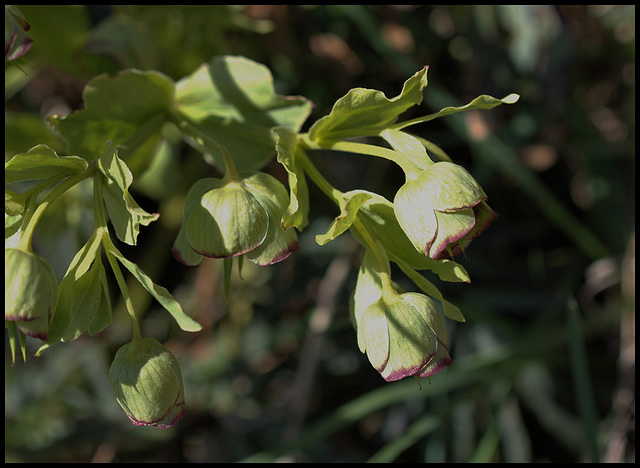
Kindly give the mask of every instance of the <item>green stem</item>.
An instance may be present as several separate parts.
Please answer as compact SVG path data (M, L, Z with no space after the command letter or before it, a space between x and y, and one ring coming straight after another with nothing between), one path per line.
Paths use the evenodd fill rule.
M35 209L29 218L26 226L16 248L28 251L32 250L31 244L36 227L47 207L67 191L83 180L93 175L97 169L97 159L90 162L86 170L79 174L69 177L56 186Z
M439 117L442 113L440 110L439 112L433 113L425 116L419 117L398 123L390 126L389 128L393 128L399 130L414 125L427 122Z
M299 140L307 149L324 150L332 150L367 155L383 158L391 161L399 165L406 174L412 174L416 172L417 168L410 160L400 153L391 149L378 146L347 141L327 141L317 142L309 138L308 134L299 134Z
M352 228L356 229L363 240L367 249L373 254L379 269L379 273L383 290L383 298L387 298L398 293L393 286L391 276L390 263L386 251L380 241L373 238L362 222L356 217L352 225Z
M372 252L378 265L383 289L383 294L387 297L391 294L397 294L392 284L391 277L390 264L385 250L380 241L374 239L361 221L356 217L351 227L356 229L365 243L365 247ZM344 194L340 191L334 188L324 177L311 161L305 151L299 146L296 155L302 166L306 175L309 176L320 189L326 195L341 208L341 202L344 198Z
M103 178L101 174L97 174L94 178L94 213L96 230L102 230L102 242L109 262L124 300L127 311L129 315L132 328L133 340L138 341L142 339L139 323L134 309L132 300L125 280L116 258L112 252L122 255L115 246L112 241L109 234L104 207L102 188Z
M296 158L301 164L306 175L310 177L316 185L329 198L340 207L344 196L342 192L332 186L324 177L311 161L305 151L300 147L298 147L296 153Z

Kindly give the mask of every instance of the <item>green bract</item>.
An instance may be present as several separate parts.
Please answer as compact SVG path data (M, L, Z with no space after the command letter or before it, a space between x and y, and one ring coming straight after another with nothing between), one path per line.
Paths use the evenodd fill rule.
M18 329L24 334L46 341L51 315L56 302L57 282L55 274L51 266L42 258L35 253L13 248L5 248L5 320L15 322Z
M233 177L221 179L210 178L202 179L194 184L188 193L184 211L184 220L173 249L174 254L178 260L188 265L198 264L204 256L215 258L226 258L246 254L249 259L258 265L267 265L283 260L297 249L297 235L294 229L285 230L281 225L281 220L289 202L287 191L281 183L271 176L260 172L252 172L243 177Z
M424 169L416 179L408 180L398 191L394 199L395 212L398 222L417 250L430 258L440 259L448 254L454 256L462 252L467 243L486 229L497 216L484 201L487 197L483 190L471 175L461 166L447 162L438 162Z
M111 385L117 400L133 424L140 426L154 426L160 428L168 428L177 423L184 415L184 407L185 403L182 376L177 360L161 343L152 338L140 338L122 346L118 351L110 368L109 375Z

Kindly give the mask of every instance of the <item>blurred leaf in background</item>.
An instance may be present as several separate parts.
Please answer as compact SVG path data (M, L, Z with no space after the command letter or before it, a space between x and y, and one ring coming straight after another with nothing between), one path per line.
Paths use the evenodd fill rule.
M137 248L122 247L123 253L177 298L185 312L204 326L200 334L183 334L134 280L129 284L136 309L142 312L144 333L161 341L177 357L183 371L187 414L179 424L167 430L133 427L121 413L109 387L108 365L120 344L129 338L121 298L114 297L114 325L95 337L55 346L25 366L5 364L5 461L57 461L198 462L269 461L356 462L368 461L527 462L635 462L635 6L463 6L339 5L317 6L20 6L34 41L25 57L34 65L27 73L5 66L5 158L44 142L61 155L65 147L43 118L81 108L82 87L95 75L131 67L157 70L178 81L217 55L241 55L269 67L277 94L303 96L315 103L309 124L328 114L336 100L355 87L383 90L386 96L399 95L403 81L428 64L429 78L422 105L408 111L403 119L465 104L479 95L521 94L517 105L453 115L417 126L411 131L441 147L479 181L500 217L469 249L463 264L473 282L448 284L428 277L466 317L464 324L446 320L453 364L428 381L384 382L359 351L347 309L362 253L351 237L343 236L321 247L314 242L335 217L335 208L311 185L309 226L299 234L300 249L285 261L268 268L245 264L241 280L234 274L228 308L224 303L222 263L206 259L196 268L181 267L170 255L188 187L201 176L218 176L193 150L179 144L170 128L163 128L166 158L157 162L158 181L169 176L173 183L152 190L134 180L131 191L144 210L162 215L140 234ZM47 230L38 230L35 246L61 277L75 252L86 240L93 222L84 216L91 194L82 185L46 212ZM404 180L400 170L384 160L319 151L310 155L329 181L341 190L368 189L391 199ZM286 171L274 161L264 169L286 182ZM407 291L415 287L397 269L393 277Z

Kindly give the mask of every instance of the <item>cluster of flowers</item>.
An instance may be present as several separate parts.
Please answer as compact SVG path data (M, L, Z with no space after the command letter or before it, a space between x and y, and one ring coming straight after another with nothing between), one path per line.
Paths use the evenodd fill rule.
M225 258L244 255L259 265L269 265L283 260L298 248L295 229L283 229L281 220L289 202L288 192L278 179L259 171L241 175L234 172L229 177L200 179L189 191L184 210L184 220L173 249L175 257L185 264L198 264L202 257ZM370 299L354 313L359 347L386 381L394 381L409 376L427 377L434 374L451 363L444 319L434 299L419 293L401 293L379 284L378 291L370 294ZM470 174L460 166L447 162L437 162L422 171L417 178L407 181L398 191L394 200L394 209L397 220L407 237L419 252L430 258L437 259L462 253L467 244L484 230L497 216L486 203L486 194ZM174 356L157 341L149 338L130 342L119 350L112 365L110 375L113 388L119 402L134 424L169 427L182 417L184 401L180 371ZM55 303L57 284L53 270L46 261L32 251L10 248L5 250L5 320L14 323L22 333L44 340ZM151 394L146 387L149 381L162 381L164 385L153 385L162 395Z
M282 228L281 221L289 202L287 191L278 180L264 173L253 172L242 176L237 174L221 179L202 179L189 190L184 211L184 220L173 249L175 257L187 265L197 264L203 257L223 258L244 255L258 265L270 265L286 258L298 248L296 230ZM463 253L467 244L487 228L497 215L486 203L487 196L474 178L461 166L445 161L436 163L422 171L416 179L408 181L398 190L394 200L395 215L405 234L417 250L429 258L438 259ZM450 363L444 319L435 301L428 296L416 293L401 293L385 290L380 284L378 300L371 302L365 310L355 311L359 345L362 352L366 352L371 363L388 382L413 375L424 377L432 375Z
M303 229L308 208L292 210L292 206L301 204L292 179L311 177L344 211L344 218L339 217L322 240L327 241L352 227L366 249L360 270L352 308L359 348L385 380L394 381L410 376L429 377L451 363L444 318L431 293L399 292L391 281L389 263L395 243L429 265L440 265L463 252L470 241L484 231L497 216L486 203L487 196L478 183L463 167L447 161L431 162L421 144L397 128L388 128L404 109L421 102L426 80L426 67L406 82L401 95L390 101L374 90L356 89L337 102L331 114L315 123L304 137L281 125L268 129L281 139L276 146L278 158L289 174L290 193L275 177L259 171L237 172L229 152L191 122L180 117L180 125L189 141L205 141L221 154L225 168L223 178L202 178L189 189L184 207L183 222L172 249L175 258L186 265L198 265L204 257L227 259L243 256L258 265L270 265L284 260L299 248L296 228ZM156 287L135 265L122 257L110 240L101 201L103 183L108 194L104 199L119 239L134 246L138 228L155 220L158 215L144 212L132 198L128 190L134 177L108 141L103 156L87 170L88 162L76 156L60 158L37 147L34 153L24 153L15 166L25 173L14 180L54 179L95 176L96 233L76 257L59 287L52 266L31 250L31 235L38 218L22 232L28 196L6 190L5 217L5 238L18 234L19 242L5 242L5 325L9 330L13 354L15 329L21 341L24 358L24 335L42 339L45 347L58 340L71 341L84 332L98 333L111 322L110 307L99 248L102 243L110 262L120 261L172 314L183 330L198 331L201 327L186 315L166 290ZM142 338L134 311L129 309L134 331L132 341L119 349L110 368L110 381L117 400L134 425L171 426L184 416L184 393L181 373L176 358L156 339ZM362 191L351 198L330 187L308 159L303 149L324 149L346 138L371 135L382 136L395 148L383 154L399 164L405 172L406 180L391 202L384 200L388 212L375 227L365 222L368 215L357 211L368 198L383 197ZM188 90L200 98L202 79L178 85L184 112L200 115ZM483 95L466 107L444 109L411 124L470 108L490 108L502 102L513 102L513 98L498 100ZM69 333L62 330L59 310L76 308L81 309L82 321ZM30 42L16 25L10 40L16 57L25 52ZM237 76L270 76L243 60L230 59L225 62L241 68ZM351 149L369 147L363 154L381 156L378 146L357 145ZM53 179L39 161L47 156L56 175ZM112 266L124 295L126 287L116 264ZM83 302L84 297L97 296L98 305ZM99 314L84 313L96 308L106 313ZM128 78L142 79L139 73ZM264 167L256 162L251 168ZM265 147L271 151L271 139Z

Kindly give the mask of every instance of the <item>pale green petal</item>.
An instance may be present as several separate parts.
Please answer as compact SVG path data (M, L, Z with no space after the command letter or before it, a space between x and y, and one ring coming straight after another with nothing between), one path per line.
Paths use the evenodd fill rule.
M295 228L283 229L282 224L282 217L289 203L289 195L284 186L275 178L265 173L257 172L243 180L244 186L260 203L269 215L268 231L263 243L248 253L247 257L253 262L259 265L269 265L285 259L298 248L297 234Z
M408 182L401 187L396 194L394 200L394 207L397 220L405 233L411 242L418 251L423 254L428 255L429 247L435 238L437 231L437 220L431 203L429 199L422 196L419 184L416 182Z
M385 306L382 300L378 300L365 310L361 322L361 326L358 327L358 341L359 347L363 352L366 351L369 360L374 368L380 372L382 372L389 358L389 333L387 319L385 312Z
M389 359L381 377L388 381L394 381L409 376L417 374L421 368L425 366L436 352L437 346L437 338L421 312L415 305L405 300L407 292L387 308L387 317L389 329Z
M370 250L366 250L361 263L353 296L352 302L353 316L358 334L358 342L361 352L366 352L365 343L361 340L359 330L361 329L364 314L368 307L381 298L382 294L382 289L380 277L375 258Z
M456 164L447 162L438 162L428 167L415 182L420 184L423 198L428 199L433 208L439 211L453 211L473 207L487 196L471 174L462 167Z

